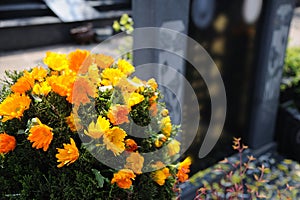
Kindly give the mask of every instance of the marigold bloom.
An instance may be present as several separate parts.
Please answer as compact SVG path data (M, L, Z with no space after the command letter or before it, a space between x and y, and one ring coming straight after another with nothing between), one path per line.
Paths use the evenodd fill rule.
M151 176L154 181L161 186L163 186L165 184L165 180L170 176L171 176L170 171L169 173L169 168L165 167L165 168L155 171L151 173Z
M166 137L170 137L171 131L172 131L172 127L171 120L169 116L166 116L168 117L164 117L161 121L161 125L160 126L163 133Z
M75 105L85 104L90 102L90 98L88 97L95 97L96 92L96 88L91 85L89 80L83 77L80 77L75 80L73 87L70 91L70 93L68 96L67 100L71 103Z
M95 58L95 62L99 68L104 69L110 67L114 62L114 61L113 57L102 54L97 54L93 57Z
M138 149L138 147L136 143L133 139L126 139L125 142L125 147L127 151L132 152Z
M134 66L132 65L127 61L123 59L119 59L117 65L118 65L118 69L120 69L124 74L128 75L134 72L135 70Z
M51 86L49 85L47 81L39 83L36 83L33 87L32 93L36 95L40 95L47 96L48 94L51 90Z
M132 183L132 181L136 176L133 172L132 170L128 169L122 169L116 173L115 172L112 181L111 179L111 184L117 183L118 187L125 189L129 189L131 187Z
M155 146L155 147L159 148L160 147L167 141L167 137L165 135L161 134L160 133L154 142Z
M131 93L137 90L139 85L139 84L136 83L126 77L122 77L119 81L117 85L116 86L122 90L120 91Z
M68 165L75 162L79 157L79 152L73 139L71 137L70 140L70 144L63 144L64 148L63 149L59 148L57 148L58 152L56 155L57 160L58 158L57 162L59 162L61 163L56 166L59 168L64 166L65 165L69 166Z
M72 112L73 113L69 114L71 115L65 118L66 119L66 123L67 123L72 132L76 132L78 130L82 130L82 127L80 118Z
M0 105L0 116L2 116L3 117L2 122L5 122L14 118L18 118L19 119L23 116L23 112L29 108L31 101L31 99L27 96L23 94L22 94L14 93L16 94L12 94L5 99Z
M89 136L93 138L94 139L100 138L102 136L108 131L110 130L110 124L108 120L101 116L99 116L96 123L93 122L93 121L89 124L87 132L85 129L84 133Z
M32 147L38 149L43 148L44 151L48 151L47 150L53 138L52 128L46 125L42 124L40 120L37 118L34 119L37 121L37 125L34 125L30 128L28 137L27 139L31 142L33 142Z
M155 102L151 104L149 110L151 114L151 116L155 116L153 117L157 116L158 109L157 108L157 103Z
M115 105L110 107L109 111L108 112L107 116L110 120L111 123L115 125L119 125L124 123L128 123L129 122L128 115L130 111L127 106L118 104Z
M27 71L24 71L24 76L20 77L15 84L11 86L11 90L15 93L24 93L28 91L32 88L34 84L34 80L31 76Z
M72 90L75 79L75 78L73 75L69 74L64 74L59 76L57 75L52 75L51 77L47 78L47 81L51 87L53 91L61 96L70 96L71 94L71 90Z
M30 73L33 79L38 81L41 82L42 82L47 75L48 73L46 69L42 67L35 67L35 69L34 67Z
M72 71L77 73L80 69L82 65L85 60L89 55L89 51L85 50L83 50L77 49L77 50L70 53L69 53L68 57L69 61L69 69L73 70Z
M178 171L176 175L179 181L181 182L185 182L188 178L189 177L188 174L190 171L189 166L190 168L191 162L191 158L189 157L187 157L183 162L179 163Z
M144 100L144 96L138 93L134 92L132 93L127 93L123 94L124 98L125 101L128 107L131 107L143 101Z
M46 56L43 60L46 65L48 65L49 68L56 71L60 71L68 69L69 65L69 62L67 58L66 54L57 53L53 52L46 52Z
M168 145L167 144L168 154L169 156L173 156L179 153L180 149L180 142L175 139L173 139L173 141L172 139Z
M152 78L147 81L147 85L148 85L154 90L156 90L158 87L158 85L154 78Z
M111 85L115 86L118 85L119 81L124 77L126 77L124 73L121 72L121 70L113 68L105 68L101 74L102 79L101 84L105 86Z
M137 174L141 174L142 173L141 169L142 171L144 161L144 157L142 156L138 153L136 153L132 152L126 159L126 161L125 168L130 169L135 173Z
M16 141L15 137L9 135L5 133L1 133L0 136L0 154L4 154L14 150L16 146Z
M103 141L106 146L107 150L111 150L114 154L114 155L118 155L124 151L125 150L125 146L124 139L127 135L125 131L122 129L118 127L113 127L113 128L106 132L104 135Z

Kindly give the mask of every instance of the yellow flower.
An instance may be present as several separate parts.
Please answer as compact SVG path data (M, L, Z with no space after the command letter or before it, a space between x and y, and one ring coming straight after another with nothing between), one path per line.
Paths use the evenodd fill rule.
M163 133L166 137L170 137L171 131L172 131L172 127L171 120L169 116L165 117L161 120L161 129Z
M38 81L41 82L42 82L47 75L48 74L47 70L41 67L35 67L35 69L34 67L30 73L33 79Z
M69 115L71 116L66 117L66 122L71 130L72 132L76 132L77 130L81 130L82 128L82 126L80 122L81 122L80 118L75 114L73 112Z
M69 166L68 165L75 162L79 157L79 152L73 139L71 137L70 140L70 144L63 144L64 148L63 149L57 148L58 152L56 155L57 160L58 158L57 162L59 162L61 163L56 166L59 168L64 166L65 165Z
M141 169L142 171L144 161L144 157L142 156L138 153L136 153L132 152L129 157L126 158L126 161L125 168L130 169L135 173L137 174L141 174L142 173Z
M32 93L36 95L40 95L47 96L50 91L51 91L51 87L48 83L47 81L40 83L36 83L33 88Z
M9 135L5 133L1 133L0 136L0 154L4 154L14 150L16 146L16 141L15 137Z
M111 184L117 183L117 184L119 188L128 189L131 187L132 183L132 181L136 176L133 172L132 170L128 169L122 169L116 173L115 172L112 181L111 179Z
M124 98L125 101L128 107L131 107L143 101L144 100L144 96L138 93L134 92L132 93L127 93L123 94Z
M167 139L165 135L161 134L159 134L154 143L155 145L155 147L159 148L160 147L165 143Z
M101 84L105 86L111 85L116 86L119 82L121 78L125 77L125 74L121 72L121 70L113 68L106 68L106 70L105 68L101 74L102 79Z
M89 136L95 139L99 138L108 131L109 131L110 127L110 124L108 120L101 116L99 116L97 120L96 125L93 121L89 124L88 129L88 131L85 130L84 133Z
M43 60L46 65L48 65L49 68L56 71L60 71L68 69L69 66L69 62L67 58L66 54L57 53L53 52L48 52L47 51L46 56Z
M40 120L37 118L35 118L37 125L33 125L29 130L30 134L29 134L27 139L31 142L33 142L32 147L38 149L43 148L44 151L48 151L47 150L53 138L52 128L49 127L49 126L42 124Z
M147 81L147 85L148 85L154 90L156 90L158 88L158 84L156 82L154 78L152 78Z
M135 71L134 65L133 67L128 61L127 61L123 59L119 59L117 65L118 65L118 69L122 70L120 71L122 72L127 75L127 76Z
M173 139L173 141L172 139L168 145L167 144L168 154L169 156L173 156L179 153L180 149L180 142L175 139Z
M107 150L111 150L114 154L114 155L118 155L124 151L125 150L125 146L124 139L127 135L125 131L122 129L118 127L113 127L113 128L107 131L104 135L103 141L106 146Z
M118 104L115 105L110 107L109 111L108 112L107 116L110 120L113 125L119 125L124 123L128 123L129 122L128 117L128 115L130 111L127 106Z
M155 171L151 173L151 176L154 181L161 186L163 186L165 184L165 180L170 176L171 176L170 171L169 173L169 168L165 167L165 168Z
M189 157L187 157L184 161L179 164L178 171L176 175L179 181L181 182L185 182L188 178L188 174L190 171L189 166L190 168L191 162L191 158Z
M14 118L18 118L19 119L23 116L23 112L29 108L31 101L31 99L27 96L23 94L21 94L15 93L17 94L12 94L5 99L0 105L0 116L2 116L3 117L2 122L5 122Z
M11 90L15 93L24 93L28 91L32 88L34 84L34 80L31 76L27 71L24 71L24 76L20 77L15 84L11 86Z
M77 73L80 69L82 65L85 60L89 55L89 51L77 49L77 50L70 53L69 53L68 57L69 61L69 69L73 70L72 71Z

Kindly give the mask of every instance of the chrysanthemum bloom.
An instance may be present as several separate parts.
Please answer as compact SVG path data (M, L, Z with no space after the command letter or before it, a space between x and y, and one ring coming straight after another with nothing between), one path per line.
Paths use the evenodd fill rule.
M127 61L123 59L119 59L117 65L118 65L118 69L120 69L124 74L129 75L135 71L135 69L133 65L132 65Z
M178 181L183 182L185 182L188 178L189 177L188 174L190 171L189 166L190 168L191 162L191 158L189 157L187 157L183 162L179 163L178 171L176 175L178 179Z
M155 117L156 116L157 116L158 109L157 108L157 103L155 102L151 104L150 103L150 107L149 110L151 114L151 116Z
M165 168L155 171L151 173L151 176L154 181L161 186L163 186L165 184L165 180L170 176L171 176L170 171L169 173L169 168L165 167Z
M127 151L132 152L138 149L138 147L136 143L133 139L126 139L125 142L125 147Z
M175 139L173 139L173 141L172 139L168 145L167 144L168 154L169 156L173 156L179 153L180 149L180 142Z
M128 123L129 122L128 115L130 111L128 107L124 105L117 104L112 106L111 106L108 112L107 116L110 120L111 123L115 125L119 125L124 123Z
M171 131L172 131L172 127L171 120L169 116L166 116L168 117L164 117L161 121L161 125L160 126L163 133L166 137L170 137Z
M110 124L108 120L101 116L99 116L96 123L93 122L93 121L89 124L87 132L85 129L84 133L89 136L93 138L93 139L97 139L103 136L106 132L110 130Z
M47 81L44 81L46 82L36 83L33 87L32 93L36 95L40 95L47 96L51 90L51 86L49 85Z
M154 142L155 147L159 148L160 147L167 141L167 137L165 135L161 134L159 134Z
M99 68L104 69L110 67L114 62L114 61L113 57L102 54L97 54L94 56L95 62Z
M90 54L89 51L77 49L77 50L70 53L69 53L68 57L69 61L69 70L70 68L73 72L77 73L80 69L82 65L85 60L89 55Z
M125 93L123 94L124 98L125 101L128 107L130 108L135 105L143 101L144 100L144 96L138 93L134 92L132 93Z
M121 78L116 86L123 92L126 92L131 93L137 90L140 85L131 80L126 77L122 77L124 78Z
M90 102L90 98L88 97L95 97L96 92L96 88L92 86L90 82L87 78L81 77L80 77L75 80L73 88L71 88L70 93L68 96L67 100L73 104L76 105L85 104Z
M129 154L131 155L127 157L126 160L125 168L130 169L135 173L137 174L141 174L142 173L141 169L142 170L144 162L144 157L142 156L138 153L135 153L133 152Z
M14 93L16 94L12 94L5 99L0 105L0 116L2 116L3 117L2 122L5 122L14 118L18 118L19 119L23 116L23 112L29 108L31 101L31 99L27 96L23 94L22 94Z
M69 166L68 165L75 162L79 157L79 152L73 139L71 137L70 139L70 144L63 144L64 148L63 149L57 148L58 152L56 155L57 160L58 158L57 162L60 162L60 164L56 166L59 168L64 166L65 165Z
M32 147L38 149L43 148L44 151L47 151L51 142L53 138L52 128L46 125L42 124L40 120L37 118L35 118L37 125L34 125L30 128L28 137L27 139L31 142L33 142Z
M132 170L128 169L122 169L116 173L114 173L114 176L112 180L111 179L111 184L117 183L118 187L125 189L129 189L131 187L132 183L132 181L136 176L133 172Z
M116 86L123 77L127 77L126 76L125 74L121 72L121 70L113 68L106 68L106 70L105 68L101 74L102 79L101 84L105 86L110 85Z
M82 128L81 121L79 117L73 113L71 113L70 116L66 117L66 122L71 130L72 132L76 132L78 130L82 130Z
M20 77L15 84L11 86L11 90L15 93L24 93L28 91L32 88L34 84L34 80L30 74L26 71L24 71L24 76Z
M35 67L35 69L34 67L30 73L33 79L38 81L41 82L42 82L47 75L48 73L46 69L42 67Z
M15 137L9 135L5 133L1 133L0 136L0 154L4 154L10 152L8 151L13 151L16 145L16 141Z
M118 155L124 151L125 150L125 146L124 139L127 135L125 131L122 129L118 127L113 127L113 128L106 132L103 137L103 141L106 146L107 150L111 150L114 154L114 155Z
M67 58L66 54L57 53L53 52L48 52L47 51L46 56L43 60L46 65L48 65L49 68L56 71L60 71L68 69L69 66L69 62Z

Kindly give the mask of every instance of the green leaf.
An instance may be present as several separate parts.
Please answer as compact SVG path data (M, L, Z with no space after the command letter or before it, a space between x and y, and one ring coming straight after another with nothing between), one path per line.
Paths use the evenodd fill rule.
M98 185L101 189L102 188L104 184L104 181L108 182L109 180L101 175L100 171L96 170L97 169L92 169L92 171L95 175L96 181L97 179Z

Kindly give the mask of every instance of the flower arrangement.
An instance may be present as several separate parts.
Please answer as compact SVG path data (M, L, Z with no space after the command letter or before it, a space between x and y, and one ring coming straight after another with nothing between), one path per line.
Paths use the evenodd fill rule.
M172 124L168 111L160 100L162 96L154 79L144 81L131 75L135 70L134 66L122 58L115 62L112 57L101 54L94 54L85 50L77 50L68 54L48 52L43 60L46 67L37 66L27 71L6 73L7 77L0 96L0 164L1 170L0 177L1 187L0 197L11 199L170 199L179 194L178 184L187 180L191 162L190 157L179 163L173 163L179 158L180 142L175 139L175 135L180 131L180 127Z

